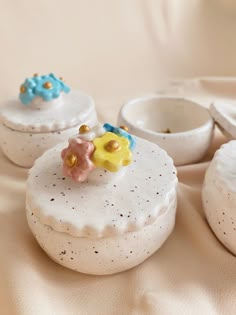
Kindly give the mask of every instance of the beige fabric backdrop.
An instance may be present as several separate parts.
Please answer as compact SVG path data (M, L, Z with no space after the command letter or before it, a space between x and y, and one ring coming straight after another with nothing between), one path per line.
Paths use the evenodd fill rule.
M149 0L79 0L58 1L0 0L0 67L1 71L0 102L17 95L19 85L25 77L35 72L46 73L51 71L64 76L72 88L80 88L94 96L101 119L115 122L120 105L130 98L156 91L166 86L168 79L185 76L204 75L236 75L236 46L235 42L236 24L236 3L232 0L181 0ZM205 314L209 315L236 314L236 260L216 239L206 223L201 205L200 190L207 162L179 168L179 204L175 231L163 247L143 264L131 270L117 275L102 277L87 276L67 270L52 262L39 247L27 227L24 207L27 170L12 165L0 152L0 315L108 315ZM225 139L217 135L208 158Z

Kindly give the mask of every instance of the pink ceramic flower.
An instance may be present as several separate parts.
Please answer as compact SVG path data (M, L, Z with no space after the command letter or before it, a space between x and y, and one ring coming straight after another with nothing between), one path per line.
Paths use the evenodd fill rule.
M63 172L66 176L70 176L74 181L83 182L86 180L90 172L95 169L94 165L90 158L90 157L94 150L94 146L92 142L88 142L78 138L74 138L69 140L69 144L67 148L63 149L61 153L61 156L63 160Z

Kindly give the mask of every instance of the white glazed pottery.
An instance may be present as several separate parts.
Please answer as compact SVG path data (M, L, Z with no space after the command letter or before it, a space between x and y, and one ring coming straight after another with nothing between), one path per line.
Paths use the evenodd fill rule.
M212 116L223 133L223 134L231 140L236 138L236 104L233 104L227 101L219 101L213 103L210 108L210 112Z
M214 128L214 123L207 109L192 101L182 98L167 96L162 96L156 95L136 99L124 104L120 111L118 121L119 125L125 125L129 127L131 133L146 139L155 143L167 151L174 161L175 165L183 165L196 162L203 158L207 151L211 142Z
M99 168L92 172L86 181L82 183L74 182L71 178L62 176L62 162L60 154L66 143L60 144L44 153L35 163L29 174L27 185L27 199L26 203L28 223L35 237L40 245L53 260L66 267L84 273L102 275L116 273L133 267L139 264L154 253L166 240L174 228L177 198L176 194L177 176L173 162L166 152L153 143L138 138L136 147L133 153L133 163L125 167L123 172L118 176Z
M77 133L80 125L85 124L92 126L97 124L97 116L93 99L79 91L71 91L67 94L62 92L59 97L49 101L45 101L40 97L35 97L29 105L24 105L18 100L9 101L0 108L0 145L5 155L13 162L18 165L25 167L31 167L35 159L39 157L43 152L61 142L66 140L71 136Z
M210 226L217 237L222 243L228 249L236 256L236 162L236 141L232 141L226 144L225 144L217 151L206 172L205 178L202 191L202 198L206 216Z

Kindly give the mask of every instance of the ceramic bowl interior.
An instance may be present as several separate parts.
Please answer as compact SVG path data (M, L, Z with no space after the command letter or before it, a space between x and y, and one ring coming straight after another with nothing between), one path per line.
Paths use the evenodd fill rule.
M178 98L168 97L170 98L162 97L152 97L144 99L136 100L127 104L122 110L122 115L130 126L134 128L139 128L148 132L161 133L180 133L199 128L208 123L211 117L207 109L189 100Z

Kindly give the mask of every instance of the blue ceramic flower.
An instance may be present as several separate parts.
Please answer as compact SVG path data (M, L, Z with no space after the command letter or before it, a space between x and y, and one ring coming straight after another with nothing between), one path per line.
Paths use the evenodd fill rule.
M51 73L51 74L39 76L35 76L31 78L27 78L23 84L21 85L19 98L24 105L27 105L32 102L33 99L38 96L42 98L46 101L50 101L51 100L59 97L61 92L69 93L70 89L64 82Z
M123 137L129 140L130 144L130 149L133 150L135 148L136 144L136 142L135 137L134 137L126 131L124 129L117 127L115 127L108 123L105 123L103 126L106 131L109 132L115 133L117 135L121 137Z

